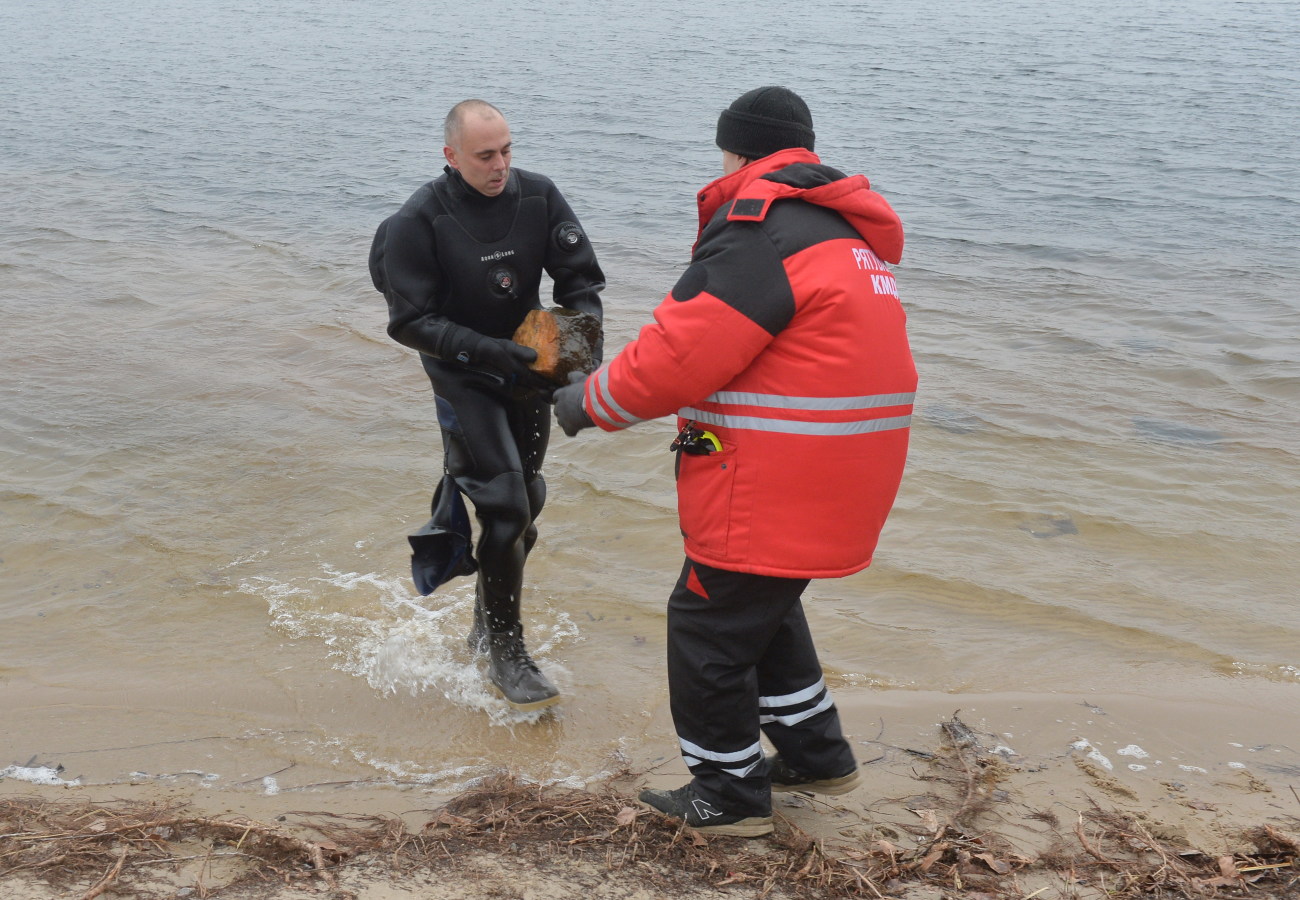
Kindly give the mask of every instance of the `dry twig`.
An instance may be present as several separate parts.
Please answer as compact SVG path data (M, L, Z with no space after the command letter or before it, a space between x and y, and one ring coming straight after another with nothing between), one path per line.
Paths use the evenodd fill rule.
M1294 885L1300 838L1270 824L1251 832L1256 853L1217 860L1170 844L1133 819L1095 807L1079 816L1072 835L1058 832L1059 845L1051 857L1032 862L1007 850L994 833L974 834L986 790L1004 769L989 764L975 740L967 740L955 716L948 746L936 751L924 778L947 787L928 798L920 844L911 851L879 838L832 852L778 814L776 833L761 841L705 837L657 814L636 809L612 786L582 791L526 784L508 776L491 779L429 813L426 825L413 834L396 818L294 812L303 819L294 826L198 815L184 808L142 804L49 803L34 799L0 800L0 879L20 872L66 885L91 883L82 900L94 900L114 886L129 888L132 870L196 858L172 849L180 841L205 843L210 860L225 845L247 862L244 880L317 881L337 898L346 895L336 875L340 867L364 857L383 858L393 871L445 871L505 846L541 871L562 866L568 857L598 861L606 870L645 884L656 896L689 896L700 885L746 885L766 896L827 900L895 896L911 884L1011 900L1031 900L1016 880L1019 873L1034 871L1102 890L1118 900L1204 896L1228 888ZM1056 818L1044 813L1030 818L1054 830ZM220 894L205 878L199 894Z

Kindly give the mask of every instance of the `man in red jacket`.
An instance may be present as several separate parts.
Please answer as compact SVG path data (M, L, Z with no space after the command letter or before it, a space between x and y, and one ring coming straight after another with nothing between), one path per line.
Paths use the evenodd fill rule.
M702 831L753 837L771 832L771 790L840 794L857 786L857 765L827 690L800 600L811 578L847 576L868 566L903 473L917 378L895 281L886 264L900 261L904 234L898 216L862 175L849 176L822 164L815 154L811 113L802 99L787 88L768 86L745 93L721 114L716 130L725 175L698 192L700 229L690 265L634 342L592 375L555 393L556 417L568 436L593 424L608 432L675 412L678 418L677 473L679 515L687 559L668 603L668 672L672 718L692 781L675 791L643 790L641 801ZM760 731L777 752L765 758Z

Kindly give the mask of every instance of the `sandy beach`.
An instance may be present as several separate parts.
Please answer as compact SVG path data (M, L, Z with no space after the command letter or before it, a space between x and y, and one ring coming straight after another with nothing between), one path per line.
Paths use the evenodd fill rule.
M15 766L0 783L0 874L0 894L11 900L96 896L284 898L309 892L365 900L471 897L558 898L583 894L598 898L800 896L978 896L1097 897L1139 886L1120 877L1119 866L1140 866L1157 852L1116 836L1128 828L1187 865L1185 881L1166 872L1165 895L1194 887L1212 895L1286 896L1297 891L1296 847L1286 845L1300 834L1300 724L1271 705L1286 700L1287 686L1250 685L1248 703L1231 681L1223 682L1223 696L1163 702L1137 696L963 695L897 691L849 701L842 712L863 766L864 785L850 796L827 798L795 793L776 796L777 834L770 839L694 838L634 802L640 786L675 786L685 777L681 762L671 758L585 789L516 783L506 789L505 808L525 797L533 816L487 818L475 790L448 797L413 784L344 783L268 793L265 789L211 790L192 783L34 784ZM15 820L15 809L72 804L87 809L185 809L184 818L226 825L182 837L182 827L155 837L175 861L129 858L114 875L112 865L70 879L58 863L38 865L29 841L32 819ZM286 870L273 882L247 858L229 852L241 827L245 838L261 829L337 852L319 872L309 864ZM897 877L876 882L814 884L789 863L812 855L878 873L885 854L899 860ZM373 831L352 850L339 835L362 833L379 821L405 834L408 845L441 841L443 852L398 864L400 842L376 846ZM563 826L537 826L557 809L587 809ZM109 840L108 861L129 842ZM661 848L629 857L629 846L655 846ZM499 796L501 786L486 778L488 795Z
M1300 18L1286 2L1093 5L1025 0L861 9L833 1L732 7L679 0L607 5L390 3L378 10L336 0L142 0L138 3L2 4L0 229L0 900L242 898L811 898L1064 900L1295 896L1300 820L1300 379L1297 235ZM508 708L465 643L476 587L464 578L425 598L413 591L407 536L425 521L444 458L431 384L414 352L392 340L367 265L374 228L443 168L441 118L456 101L481 96L508 114L519 168L553 178L587 231L605 272L606 359L633 340L687 267L698 224L695 192L720 175L717 116L739 93L781 83L809 101L824 162L868 179L904 219L907 251L895 273L920 374L906 475L873 565L864 574L813 582L804 597L820 660L862 767L864 785L845 797L779 796L774 838L697 840L636 806L637 791L685 781L667 702L664 605L682 561L669 417L612 434L551 435L546 506L524 580L529 648L566 700L537 721Z

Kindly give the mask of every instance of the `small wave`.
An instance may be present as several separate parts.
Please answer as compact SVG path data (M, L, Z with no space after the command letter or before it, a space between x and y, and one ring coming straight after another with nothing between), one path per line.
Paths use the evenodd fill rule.
M1079 534L1079 530L1072 517L1067 514L1042 514L1019 524L1018 528L1036 538L1049 538Z
M367 748L350 746L344 741L332 737L321 746L349 755L359 765L382 774L378 779L354 782L355 787L382 785L419 785L450 795L472 789L501 771L501 765L489 762L446 765L431 769L428 764L407 760L394 760L376 756ZM551 764L550 771L528 776L516 771L516 775L526 782L548 786L561 786L583 789L612 777L615 772L608 768L577 773L567 761L556 759ZM629 760L621 750L615 750L610 758L622 769ZM311 786L304 787L280 787L283 792L310 790Z
M1300 666L1292 664L1266 664L1239 662L1233 662L1230 668L1231 672L1238 675L1259 677L1272 681L1287 683L1300 683Z
M80 244L99 244L110 245L120 243L112 237L94 236L78 233L70 229L56 226L34 226L29 230L30 237L19 243L28 244L42 244L46 242L54 242L65 241Z
M119 291L98 297L93 296L85 298L90 302L107 306L157 309L157 304L145 299L137 294Z
M1220 446L1225 440L1224 434L1216 430L1194 426L1171 421L1139 416L1132 419L1135 429L1144 437L1161 442L1183 445L1192 445L1212 447Z
M507 705L489 685L483 660L474 659L465 644L474 603L473 583L457 585L421 602L407 587L406 580L372 573L343 572L324 565L322 575L291 584L260 575L243 580L238 590L265 599L275 627L295 638L321 642L339 670L362 679L380 694L437 692L457 707L484 712L492 725L511 726L535 722L554 711L520 712ZM531 653L560 685L571 675L564 666L545 657L561 643L579 636L579 629L567 613L547 605L531 611L528 624ZM340 592L360 597L363 603L350 609L336 609Z
M960 409L944 404L929 404L918 412L917 417L920 421L944 431L955 434L970 434L984 429L988 424L984 418L972 410Z

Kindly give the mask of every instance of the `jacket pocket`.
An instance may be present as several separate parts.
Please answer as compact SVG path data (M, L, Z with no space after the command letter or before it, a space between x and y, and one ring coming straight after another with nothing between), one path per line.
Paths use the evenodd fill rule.
M689 542L725 555L731 525L732 499L736 468L735 448L731 447L708 455L694 455L680 454L677 485L679 520L683 535Z

